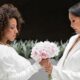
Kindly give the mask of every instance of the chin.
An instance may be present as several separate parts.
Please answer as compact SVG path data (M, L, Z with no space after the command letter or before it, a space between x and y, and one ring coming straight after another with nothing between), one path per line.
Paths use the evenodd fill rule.
M10 39L10 41L14 41L16 39Z
M80 35L80 32L77 32L75 33Z

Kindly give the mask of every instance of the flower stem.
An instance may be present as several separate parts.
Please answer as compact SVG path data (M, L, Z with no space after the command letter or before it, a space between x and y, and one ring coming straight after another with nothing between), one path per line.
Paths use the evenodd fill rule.
M48 75L48 80L51 80L51 74Z

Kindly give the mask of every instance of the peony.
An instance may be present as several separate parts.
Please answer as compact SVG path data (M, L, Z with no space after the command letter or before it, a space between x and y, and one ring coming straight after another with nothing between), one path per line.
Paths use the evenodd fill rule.
M34 47L33 47L31 52L31 56L34 60L39 62L43 59L49 58L57 56L59 52L59 48L58 48L57 44L53 43L54 42L45 41L44 42L40 42L36 43Z

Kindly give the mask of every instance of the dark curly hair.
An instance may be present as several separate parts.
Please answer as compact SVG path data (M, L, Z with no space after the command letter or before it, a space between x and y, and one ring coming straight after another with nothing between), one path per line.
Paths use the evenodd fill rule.
M24 22L18 10L14 5L10 4L5 4L1 6L0 9L0 39L1 39L3 35L1 33L8 27L9 23L9 19L14 18L17 20L17 28L19 32L20 30L21 24Z

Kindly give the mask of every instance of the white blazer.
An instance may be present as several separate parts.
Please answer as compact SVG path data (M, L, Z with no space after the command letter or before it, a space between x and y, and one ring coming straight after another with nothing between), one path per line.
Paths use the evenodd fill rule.
M0 80L27 80L33 75L37 72L38 72L41 67L38 63L34 63L32 66L31 64L28 60L23 57L19 55L18 54L12 47L5 45L0 44Z
M62 57L58 63L57 66L53 66L52 75L51 73L52 77L52 80L80 80L80 40L72 49L72 47L78 38L80 36L78 34L76 35L71 37L67 46L64 52Z

